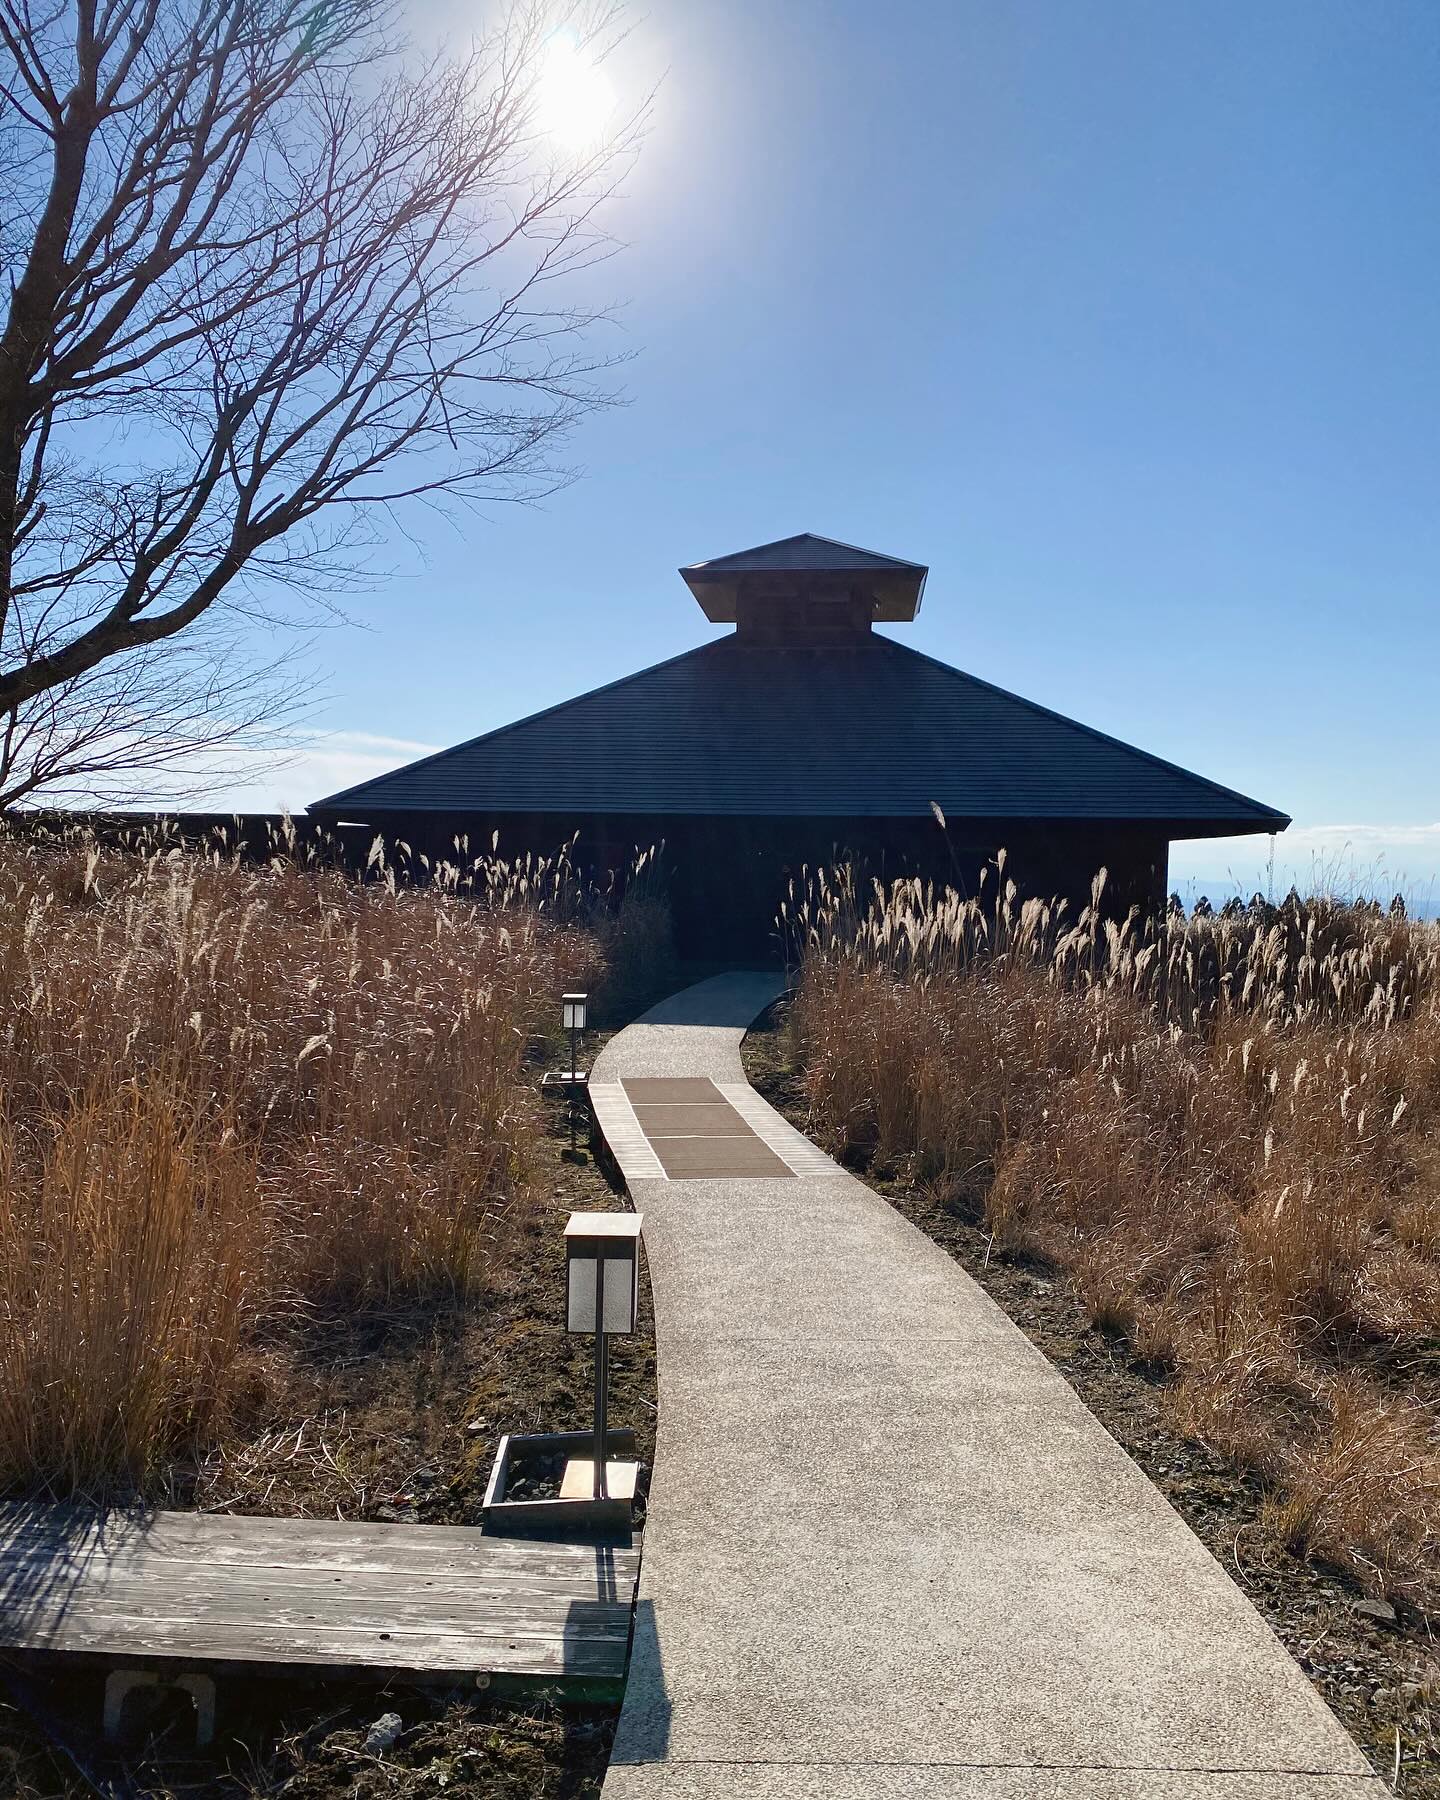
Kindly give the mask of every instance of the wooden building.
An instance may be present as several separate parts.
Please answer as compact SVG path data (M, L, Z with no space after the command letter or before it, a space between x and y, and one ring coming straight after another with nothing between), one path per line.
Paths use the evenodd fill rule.
M881 874L921 872L967 886L1002 846L1022 891L1086 898L1096 868L1107 867L1110 907L1164 902L1171 840L1283 830L1286 815L908 648L875 628L917 616L927 568L805 533L680 570L707 619L735 630L668 661L315 803L309 815L325 825L354 821L443 856L462 832L476 845L498 830L503 850L549 850L578 832L580 858L597 869L624 865L635 847L664 842L681 948L701 957L757 956L767 948L785 881L802 867L849 856Z

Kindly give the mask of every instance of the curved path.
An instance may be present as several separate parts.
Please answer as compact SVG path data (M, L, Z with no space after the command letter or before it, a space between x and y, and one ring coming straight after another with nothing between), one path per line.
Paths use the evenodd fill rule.
M1386 1790L1249 1602L1038 1351L945 1253L783 1122L744 1082L738 1050L745 1026L780 990L777 976L735 973L684 991L614 1038L592 1072L594 1108L644 1218L658 1340L660 1422L629 1683L603 1800L1353 1800L1377 1800ZM732 1151L766 1170L697 1178L677 1172Z

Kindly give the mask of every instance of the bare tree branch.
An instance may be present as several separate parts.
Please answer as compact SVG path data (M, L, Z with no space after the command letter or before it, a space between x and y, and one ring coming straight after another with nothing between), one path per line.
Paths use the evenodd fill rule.
M0 806L73 773L77 750L59 751L67 708L85 740L112 743L153 710L161 659L221 608L233 619L280 594L321 588L367 509L426 497L527 498L563 480L552 453L578 416L605 402L608 359L589 346L604 312L582 302L575 278L611 251L597 216L637 149L644 107L583 154L563 156L536 126L537 89L557 32L602 52L615 23L603 0L523 1L461 60L414 63L389 43L373 0L58 0L38 14L23 0L0 0L0 140L7 207L0 224L0 256L8 290L0 346ZM194 742L194 709L185 703L156 741ZM222 678L193 692L239 703Z
M0 810L44 794L52 801L111 806L160 800L173 805L196 798L218 782L284 764L313 692L311 678L289 639L266 659L237 652L233 627L208 627L174 644L109 659L82 677L37 695L0 719Z

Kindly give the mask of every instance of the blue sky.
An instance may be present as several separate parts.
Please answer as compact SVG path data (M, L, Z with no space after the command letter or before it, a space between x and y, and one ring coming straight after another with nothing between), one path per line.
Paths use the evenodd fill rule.
M696 644L712 633L675 573L678 564L806 529L930 563L926 606L904 641L1292 812L1297 825L1276 850L1280 874L1308 876L1315 854L1386 867L1422 889L1440 876L1440 506L1440 9L1433 1L963 0L958 4L656 0L636 22L613 73L624 96L663 74L653 134L611 222L629 248L596 279L625 306L614 343L636 355L621 377L628 405L590 420L571 446L581 479L544 505L447 520L422 511L376 553L377 584L350 603L358 625L322 635L328 692L299 762L226 798L297 805L412 753L461 739ZM1268 845L1176 846L1175 879L1256 884ZM411 16L421 41L464 22L438 3Z

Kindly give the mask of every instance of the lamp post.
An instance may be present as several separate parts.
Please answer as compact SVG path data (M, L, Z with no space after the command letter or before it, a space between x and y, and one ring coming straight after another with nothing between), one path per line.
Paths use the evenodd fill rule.
M581 1079L578 1067L578 1036L585 1028L587 1016L587 993L569 993L562 996L562 1019L564 1028L569 1032L571 1054L567 1090L567 1101L570 1136L570 1160L576 1160L576 1091Z
M586 1028L588 995L584 993L568 993L562 996L562 1016L564 1029L570 1033L571 1061L569 1080L573 1083L578 1083L577 1047L578 1035Z
M606 1498L606 1438L608 1399L608 1336L634 1333L638 1308L638 1253L643 1218L635 1213L575 1213L570 1216L565 1233L567 1261L567 1330L593 1333L595 1344L595 1373L593 1498Z

